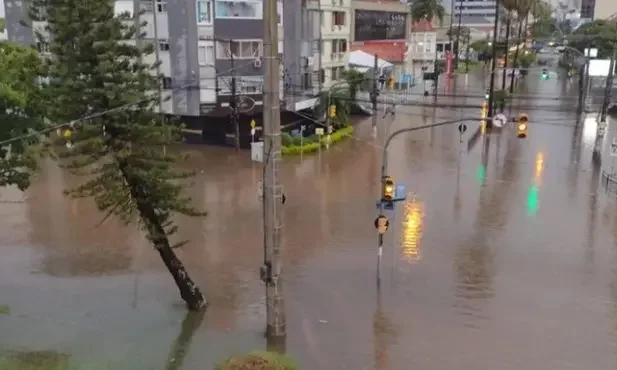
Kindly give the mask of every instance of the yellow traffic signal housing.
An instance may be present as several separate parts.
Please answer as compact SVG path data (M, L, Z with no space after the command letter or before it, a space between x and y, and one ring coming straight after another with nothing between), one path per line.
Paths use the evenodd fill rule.
M391 201L394 199L395 193L395 185L393 179L389 176L385 176L383 180L383 200L387 201Z
M335 106L334 104L329 106L328 115L331 118L335 118L336 116L336 104Z
M528 129L528 115L526 114L520 114L517 120L517 124L516 128L517 132L517 137L520 138L525 138L527 137Z

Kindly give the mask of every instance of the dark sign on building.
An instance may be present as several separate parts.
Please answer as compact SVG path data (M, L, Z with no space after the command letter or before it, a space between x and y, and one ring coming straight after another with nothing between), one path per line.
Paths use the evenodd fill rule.
M407 13L364 10L355 10L355 30L354 28L355 41L367 41L390 40L404 40L406 37L406 23Z

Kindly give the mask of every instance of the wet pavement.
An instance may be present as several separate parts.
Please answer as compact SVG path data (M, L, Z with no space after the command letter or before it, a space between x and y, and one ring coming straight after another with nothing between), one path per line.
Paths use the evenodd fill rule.
M475 110L400 106L394 119L379 117L379 135L374 138L369 119L358 123L355 137L317 155L286 159L281 177L286 195L284 241L288 335L287 350L306 369L488 369L608 369L617 367L617 220L615 194L606 194L590 159L596 128L592 119L575 129L575 118L569 111L572 100L531 99L529 138L519 141L510 127L482 138L468 150L467 139L479 122L470 122L462 144L456 127L440 127L398 137L389 150L390 176L408 188L408 200L389 215L392 225L386 236L381 289L376 288L376 262L375 199L379 192L379 168L384 131L479 113ZM177 292L162 263L137 228L112 219L99 226L102 217L88 200L67 200L61 190L77 182L50 161L42 163L42 171L25 197L9 188L2 191L0 234L0 303L9 313L0 313L0 350L60 354L82 368L205 370L230 355L264 348L264 289L257 277L262 258L261 211L256 187L262 170L244 153L237 155L231 148L188 147L192 155L186 166L199 171L190 192L197 206L209 211L205 219L180 219L181 237L191 240L179 253L212 304L205 317L186 315ZM560 80L527 79L526 93L549 97L571 96ZM481 96L485 83L459 80L456 88ZM607 156L603 168L614 165Z

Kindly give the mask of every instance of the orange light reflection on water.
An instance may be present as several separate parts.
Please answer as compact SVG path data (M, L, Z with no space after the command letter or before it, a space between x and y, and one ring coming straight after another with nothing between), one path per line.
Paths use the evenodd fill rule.
M404 258L410 261L418 261L421 259L420 246L421 241L424 215L424 207L414 199L405 202L405 212L403 224L402 249L402 254Z

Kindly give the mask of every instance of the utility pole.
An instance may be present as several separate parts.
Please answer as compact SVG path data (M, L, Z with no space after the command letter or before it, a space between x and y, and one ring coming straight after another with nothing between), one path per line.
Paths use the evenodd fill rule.
M585 63L580 67L579 72L579 91L577 111L577 124L581 124L581 116L584 111L585 99L586 88L585 83L586 79L585 78L587 71L587 64L588 66L587 56L585 56Z
M378 102L378 84L377 86L378 80L378 56L376 53L374 56L374 67L372 85L372 89L370 95L371 100L372 104L373 113L372 122L372 127L375 128L377 127Z
M455 59L454 68L456 69L458 68L460 49L460 35L462 23L462 5L459 6L458 21L457 30L456 43L456 47L454 51L455 53Z
M510 36L511 22L511 18L512 14L508 11L507 15L506 28L505 41L504 64L502 72L502 85L501 89L505 91L506 87L507 72L508 62L509 47L508 42ZM502 109L503 111L503 106Z
M495 15L493 36L492 47L492 55L490 76L489 95L489 101L488 116L493 118L494 114L494 78L496 67L496 53L497 35L499 24L499 13L500 1L498 0L495 3ZM487 128L492 128L492 121L487 119Z
M615 65L615 61L617 57L617 47L614 47L613 54L611 58L610 63L609 71L605 85L604 98L602 106L600 122L605 124L607 117L607 113L609 106L612 93L613 82Z
M239 152L240 150L240 133L239 110L239 100L237 94L237 85L235 67L235 62L233 52L230 52L230 59L231 81L231 97L229 105L231 110L230 119L235 131L235 143L236 151ZM233 41L229 39L229 51L233 50L232 45Z
M283 297L281 272L282 256L281 234L283 226L282 213L283 196L280 181L281 137L279 87L280 63L278 49L277 0L263 0L264 38L263 42L264 60L263 124L264 132L264 174L263 185L264 229L264 255L265 259L261 274L266 286L266 304L267 326L266 334L269 340L278 341L284 341L286 334L285 306Z

